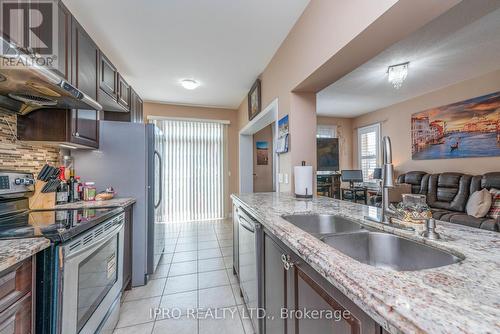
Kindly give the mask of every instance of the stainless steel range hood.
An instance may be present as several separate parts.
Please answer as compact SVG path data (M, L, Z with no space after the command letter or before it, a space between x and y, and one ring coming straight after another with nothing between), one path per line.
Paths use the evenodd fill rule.
M10 52L6 55L1 52L0 57L0 108L10 110L22 114L26 114L34 110L42 108L73 109L83 109L102 110L102 106L96 101L48 69L33 63L32 57L28 55L1 37L0 38L2 50L7 50L3 47L7 45ZM15 66L12 64L29 64L29 66L21 65Z

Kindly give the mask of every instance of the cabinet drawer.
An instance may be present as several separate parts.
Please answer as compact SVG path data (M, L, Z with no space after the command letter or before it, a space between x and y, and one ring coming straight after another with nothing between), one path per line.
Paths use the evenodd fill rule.
M29 261L24 262L11 270L0 278L0 312L2 312L27 293L31 291L32 283L32 263L30 259ZM4 334L1 330L0 333Z
M4 312L0 313L0 334L32 334L32 301L31 294L28 294L5 310Z

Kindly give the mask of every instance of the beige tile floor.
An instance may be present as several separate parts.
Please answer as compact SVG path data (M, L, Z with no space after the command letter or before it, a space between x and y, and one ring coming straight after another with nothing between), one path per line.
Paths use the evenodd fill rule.
M249 319L243 316L244 308L236 278L232 271L232 222L227 220L204 222L193 222L167 225L165 253L163 255L157 270L152 279L146 286L135 288L125 293L117 326L114 334L220 334L252 334L253 330ZM189 309L203 309L220 310L227 309L226 317L214 319L210 317L195 319L187 314ZM175 315L153 315L152 308L159 308L165 311L175 309Z

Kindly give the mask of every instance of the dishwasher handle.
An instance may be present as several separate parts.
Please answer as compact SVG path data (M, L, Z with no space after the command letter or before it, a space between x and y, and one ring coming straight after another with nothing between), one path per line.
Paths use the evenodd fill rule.
M241 227L252 233L255 233L255 225L247 221L243 216L239 215L238 218L239 222Z

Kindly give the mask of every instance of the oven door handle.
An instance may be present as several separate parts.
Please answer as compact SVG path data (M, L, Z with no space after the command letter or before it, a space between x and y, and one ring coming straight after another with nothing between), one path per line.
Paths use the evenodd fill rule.
M91 243L80 249L74 252L69 254L66 258L66 260L69 260L90 249L97 248L108 241L114 237L119 233L122 228L124 224L123 220L121 220L114 224L116 224L116 225L110 233L105 236L95 240Z

